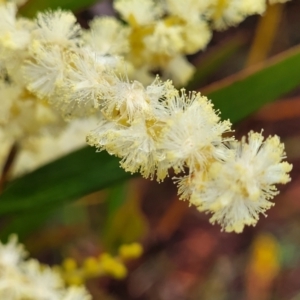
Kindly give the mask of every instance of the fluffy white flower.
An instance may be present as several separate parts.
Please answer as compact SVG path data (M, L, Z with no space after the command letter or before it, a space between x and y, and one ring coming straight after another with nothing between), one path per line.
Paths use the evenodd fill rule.
M55 11L50 11L46 12L38 13L36 21L37 29L33 32L34 38L44 42L58 45L63 46L71 46L72 43L79 42L80 32L81 28L79 24L76 24L76 19L74 15L70 12L66 11L57 10Z
M17 243L17 237L14 235L10 237L9 242L5 245L0 242L0 298L4 300L25 300L23 299L37 300L91 300L91 297L83 287L74 287L66 288L60 275L50 267L41 264L36 260L24 260L26 254L23 248L23 245Z
M28 286L27 295L28 298L38 299L57 300L61 298L62 294L62 290L64 287L63 281L58 272L55 271L49 267L44 265L40 265L40 263L36 260L32 259L27 261L23 264L22 268L24 273L24 276L28 282Z
M214 3L208 11L207 15L211 20L214 28L218 30L223 30L230 26L234 26L241 22L248 16L255 14L261 14L265 11L266 7L266 0L214 0Z
M187 96L184 92L179 96L175 97L167 102L167 107L170 114L162 131L159 143L159 149L165 154L169 167L173 167L176 172L184 171L184 167L189 167L191 174L197 169L204 168L211 159L222 159L226 158L226 149L223 144L224 141L222 135L224 133L230 131L230 122L226 121L221 122L219 117L214 110L212 105L206 98L197 93L191 93Z
M88 116L94 113L99 106L100 102L107 90L114 82L116 75L111 75L112 69L110 58L98 54L88 48L81 48L75 52L71 53L68 59L68 64L63 72L64 80L61 80L55 94L50 99L50 103L60 110L67 119L69 119L77 117Z
M146 125L144 119L136 119L131 125L130 127L122 130L118 139L118 143L115 148L116 154L120 157L122 157L120 164L127 171L132 173L139 172L146 178L153 178L156 170L156 159L157 155L156 150L157 149L155 141L151 133L152 126Z
M118 115L120 119L123 119L127 122L132 122L134 118L142 116L148 117L151 113L151 108L150 104L149 99L146 94L146 91L144 87L140 82L136 81L130 82L122 80L116 77L116 81L113 85L108 87L105 98L103 101L103 109L104 113L108 116L114 116L114 118Z
M212 33L207 23L202 20L197 20L199 21L190 22L186 22L186 23L183 27L183 38L185 42L184 45L183 51L187 54L192 54L196 52L205 48L209 42L212 36Z
M170 115L168 109L165 104L167 99L170 99L179 95L178 91L173 85L172 81L169 80L165 81L161 81L159 77L157 76L146 88L146 94L152 108L154 119L160 122L164 123L166 118Z
M40 134L41 132L45 133L58 128L62 128L62 118L47 104L41 100L37 99L32 95L28 93L24 93L17 85L11 84L7 84L9 85L0 90L0 94L3 98L1 102L3 108L0 115L0 128L3 129L7 138L12 138L16 140L21 140L30 135L32 136Z
M159 3L152 0L115 0L114 3L114 8L121 14L122 18L128 22L132 25L146 25L151 23L157 19L161 16L163 12L162 8Z
M214 162L209 168L206 173L195 173L187 188L188 188L187 194L191 195L190 202L197 206L200 211L207 211L213 214L210 221L220 223L224 230L230 232L230 231L241 232L245 225L255 225L259 218L259 214L263 213L273 205L269 200L278 194L275 184L284 184L291 180L288 173L293 167L286 162L281 162L285 158L284 147L277 136L267 138L264 142L261 133L257 133L249 132L247 143L244 137L240 143L236 142L233 148L235 155L230 156L225 162ZM181 182L181 190L184 191L185 182Z
M7 48L15 50L16 49L24 49L28 45L31 36L27 25L32 23L29 20L25 22L23 19L16 19L16 15L17 11L16 5L12 3L8 3L4 5L0 5L0 29L1 27L0 36L0 54L3 48Z
M123 128L127 128L126 127L122 125L115 122L112 122L108 120L102 115L99 119L97 128L91 131L87 136L86 141L90 146L94 146L95 147L100 151L106 150L109 154L116 155L116 151L114 150L116 146L118 143L118 138L120 135L119 131L120 132Z
M41 98L50 97L54 93L55 89L59 84L63 82L66 65L65 58L65 54L60 47L56 45L46 46L37 41L32 44L31 50L30 48L31 59L26 62L23 68L24 79L26 80L28 89L33 92Z
M149 35L144 38L144 42L146 46L147 51L158 54L162 54L169 55L173 56L181 52L184 47L184 40L182 36L183 32L183 27L178 25L170 26L163 21L158 21L155 25L153 34Z
M212 4L213 0L187 0L183 1L173 0L166 0L166 7L169 14L176 16L186 21L187 22L197 22L199 21L201 16L209 7Z
M111 17L99 17L94 19L90 24L90 30L84 32L83 39L87 45L88 45L95 51L100 54L105 55L122 55L128 52L129 48L129 40L128 38L130 31L129 27L125 27L122 23L115 18Z
M155 124L151 125L147 124L143 118L136 118L131 124L130 126L124 126L103 120L98 128L94 130L88 135L87 140L88 144L96 147L100 150L105 150L111 154L121 158L120 165L127 171L132 173L139 172L145 177L153 178L156 172L157 158L155 135Z
M19 244L18 243L18 239L16 235L11 235L7 244L5 245L0 242L0 269L5 268L18 268L19 265L22 260L27 256L27 252L24 249L23 245Z

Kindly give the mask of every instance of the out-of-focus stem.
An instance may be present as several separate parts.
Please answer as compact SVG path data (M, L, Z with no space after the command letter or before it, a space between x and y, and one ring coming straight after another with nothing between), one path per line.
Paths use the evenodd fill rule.
M4 188L7 181L8 181L9 175L10 172L16 157L18 152L18 147L17 143L13 143L9 151L4 165L1 173L0 184L0 193L2 192Z
M266 59L270 51L278 29L278 26L280 22L283 10L283 4L275 4L269 6L263 17L259 19L259 22L256 29L254 40L251 47L246 64L246 67L250 66L254 64L262 61Z

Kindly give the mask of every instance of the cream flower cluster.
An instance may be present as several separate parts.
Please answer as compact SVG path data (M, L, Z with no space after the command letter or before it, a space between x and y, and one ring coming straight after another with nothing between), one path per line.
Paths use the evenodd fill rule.
M87 128L96 125L96 120L90 117L67 124L59 113L49 105L49 101L43 97L48 87L48 75L55 74L55 70L50 71L57 61L43 61L44 67L49 67L47 75L41 77L37 85L44 88L38 95L30 92L27 86L26 76L39 76L38 72L46 71L42 67L30 69L30 62L28 61L29 74L24 75L22 65L35 54L36 48L44 47L55 56L55 54L60 54L59 46L54 45L59 41L54 38L52 47L43 43L44 37L51 38L51 30L41 29L43 20L32 20L16 17L17 11L16 1L12 2L0 3L0 97L1 101L0 118L0 169L1 169L12 145L17 144L19 150L16 163L13 168L13 176L27 172L34 168L76 148L84 145L84 135L88 132ZM76 22L75 17L69 12L66 18L66 23L71 17L71 27ZM48 57L46 50L43 54L44 60ZM35 59L39 59L40 51L36 50L39 54ZM77 25L74 30L81 28ZM63 29L56 28L57 32Z
M238 3L248 4L254 14L253 3L262 3L265 8L265 1L200 1L175 1L156 2L147 0L117 0L114 6L130 26L126 26L111 18L102 18L94 20L89 31L83 31L77 23L75 17L69 12L57 11L38 14L34 21L15 17L16 9L11 3L0 7L0 18L5 25L0 33L0 63L2 67L3 83L6 87L20 86L23 94L35 96L35 102L40 104L52 114L59 115L70 120L93 115L99 122L98 127L88 134L87 139L88 144L121 158L121 166L128 172L140 172L145 178L156 178L159 182L169 175L170 169L177 174L185 173L185 176L175 178L182 199L187 199L200 210L212 213L211 222L219 222L225 231L241 232L244 226L256 224L259 213L263 213L272 205L269 201L277 194L276 184L288 182L291 165L283 161L285 157L284 148L277 137L269 137L264 142L261 133L250 133L247 140L237 141L232 137L226 137L232 131L230 121L221 121L219 114L208 99L199 93L176 89L171 81L162 81L156 76L151 84L145 85L139 80L131 80L130 65L133 59L144 61L145 52L172 44L172 40L158 42L156 46L144 48L144 37L150 39L155 36L152 26L160 20L170 27L185 26L199 18L204 25L215 24L217 10L224 19L225 8ZM181 28L185 47L190 44L187 36L193 29ZM194 8L188 20L181 19L186 7ZM16 112L9 105L13 99L8 101L8 117ZM25 102L17 96L16 101ZM248 14L238 13L244 17ZM145 65L147 70L147 59Z
M277 136L267 138L265 142L261 133L249 132L248 141L244 138L240 142L223 135L231 130L229 121L222 121L207 98L197 93L186 94L183 89L179 92L171 87L169 82L162 83L157 80L145 89L135 81L131 83L130 93L125 92L126 98L107 115L105 104L103 110L105 117L100 122L100 126L88 135L87 143L121 158L121 165L125 170L133 173L140 172L143 176L163 180L171 169L176 173L188 173L184 177L175 177L182 200L188 200L201 211L212 213L211 223L219 222L226 232L241 232L245 225L255 225L259 217L259 213L263 213L273 205L270 201L278 192L274 184L284 184L290 181L289 173L292 166L282 160L285 158L284 147ZM112 93L117 93L112 86Z
M211 38L213 30L222 30L240 23L248 16L255 14L263 14L267 7L268 3L287 2L285 0L182 0L115 0L113 4L116 11L127 24L122 23L113 17L97 17L90 24L91 30L84 34L84 39L95 51L99 51L103 54L112 53L124 56L133 75L142 78L142 82L148 84L152 77L151 72L161 70L163 78L172 79L175 85L182 86L186 84L194 72L194 67L187 60L185 56L204 49L207 45Z
M259 213L263 213L273 205L269 200L279 193L274 185L280 183L284 184L290 181L289 172L292 166L286 162L281 162L285 158L284 147L280 142L278 136L268 137L264 142L261 133L250 132L248 136L248 142L244 136L241 142L234 141L229 143L229 151L233 151L231 155L223 161L214 161L208 169L198 171L189 176L178 179L179 192L182 199L189 199L192 204L197 206L198 210L212 213L211 222L219 222L226 231L242 232L245 225L255 225L259 218Z
M66 288L60 274L47 266L40 264L37 260L33 259L25 260L27 254L22 245L18 244L17 237L13 235L10 238L7 244L2 244L0 241L0 298L7 300L20 300L24 299L33 300L39 300L43 299L48 300L89 300L92 298L83 287L76 287L74 286Z

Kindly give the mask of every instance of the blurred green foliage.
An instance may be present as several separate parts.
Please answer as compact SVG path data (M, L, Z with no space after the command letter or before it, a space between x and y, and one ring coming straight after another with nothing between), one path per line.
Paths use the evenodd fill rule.
M30 0L22 7L21 7L19 11L21 15L31 18L35 16L38 11L43 11L49 9L54 9L52 10L59 8L66 10L71 10L74 12L76 12L88 7L100 1L94 0L42 0L44 1L36 0Z

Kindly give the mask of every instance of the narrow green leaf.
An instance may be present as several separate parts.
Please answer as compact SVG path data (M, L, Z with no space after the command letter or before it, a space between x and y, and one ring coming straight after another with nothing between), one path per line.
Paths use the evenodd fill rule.
M19 240L23 240L27 236L38 228L40 228L41 224L45 223L48 218L58 210L56 206L55 210L51 209L41 209L37 211L32 211L19 214L15 215L7 221L5 226L1 226L0 235L0 240L6 240L11 233L17 233Z
M217 109L220 109L222 118L225 119L229 118L233 123L241 120L250 114L254 112L264 105L277 99L281 96L294 89L300 85L300 47L298 46L283 53L265 62L240 72L213 84L205 88L201 89L202 94L206 95L214 104Z
M38 11L43 11L47 9L55 9L60 8L66 10L71 10L75 12L79 11L94 4L100 0L42 0L44 1L38 0L29 0L25 5L21 7L19 11L21 15L31 18L35 16Z
M50 207L57 207L63 203L73 200L92 192L108 187L121 181L130 178L131 175L119 167L118 159L104 152L96 153L94 148L87 147L74 152L27 175L11 183L0 197L0 215L34 209L43 207L47 209Z
M103 226L102 231L102 240L104 244L106 249L110 251L115 251L118 247L120 245L124 243L131 243L139 240L143 235L144 237L148 229L148 223L144 215L141 210L140 205L140 201L139 196L134 188L127 187L127 191L123 189L125 193L117 193L121 191L120 188L114 192L109 196L107 200L110 201L112 200L111 196L115 195L113 202L118 205L114 205L113 210L114 208L113 214L110 214ZM107 202L110 210L110 202Z
M109 220L113 217L116 212L124 203L126 199L128 193L127 189L128 189L127 183L122 183L110 189L109 194L106 200L107 206L107 220Z

